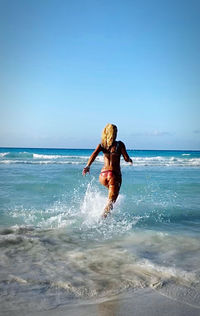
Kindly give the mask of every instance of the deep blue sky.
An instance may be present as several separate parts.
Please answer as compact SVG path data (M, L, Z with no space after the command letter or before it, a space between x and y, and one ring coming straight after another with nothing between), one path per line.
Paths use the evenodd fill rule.
M0 0L0 146L53 147L94 148L99 141L102 129L108 122L116 124L119 130L118 138L124 141L128 148L145 149L200 149L200 0L194 0L120 0L53 0Z

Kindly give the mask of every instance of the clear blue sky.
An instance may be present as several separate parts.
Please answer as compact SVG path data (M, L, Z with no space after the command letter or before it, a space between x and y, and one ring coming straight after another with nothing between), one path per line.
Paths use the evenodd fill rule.
M128 148L143 149L200 149L200 0L78 0L0 0L0 146L94 148L99 142L102 129L108 122L116 124L119 130L118 138L124 141Z

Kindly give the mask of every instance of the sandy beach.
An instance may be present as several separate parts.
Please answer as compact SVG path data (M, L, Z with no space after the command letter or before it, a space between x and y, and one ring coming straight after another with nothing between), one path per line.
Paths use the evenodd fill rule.
M48 310L44 311L26 311L21 310L20 312L8 311L0 314L0 315L5 316L67 316L200 316L200 308L193 306L174 300L162 295L155 291L150 289L141 289L134 292L122 294L106 300L90 301L82 303L77 303L65 305L60 306L55 309Z

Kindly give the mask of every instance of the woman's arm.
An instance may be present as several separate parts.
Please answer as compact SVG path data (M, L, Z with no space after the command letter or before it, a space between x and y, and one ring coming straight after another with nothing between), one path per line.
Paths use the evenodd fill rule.
M129 156L126 150L125 144L123 142L119 142L121 143L121 152L125 161L128 162L130 162L132 164L133 163L131 158Z
M89 173L90 167L91 165L96 158L100 151L102 150L101 145L102 144L99 144L90 157L86 166L83 170L82 174L85 175L88 171Z

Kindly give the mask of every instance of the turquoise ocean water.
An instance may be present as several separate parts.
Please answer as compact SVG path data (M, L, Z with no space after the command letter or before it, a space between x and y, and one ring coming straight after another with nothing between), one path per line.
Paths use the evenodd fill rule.
M93 150L86 149L38 149L16 148L0 148L0 299L1 313L8 315L34 310L42 311L75 302L102 300L122 292L150 287L164 295L200 308L200 151L146 151L128 150L129 154L133 160L133 167L121 160L123 180L120 194L111 216L104 220L100 218L107 199L107 191L97 180L103 164L103 156L99 155L91 168L90 175L83 177L81 172Z

